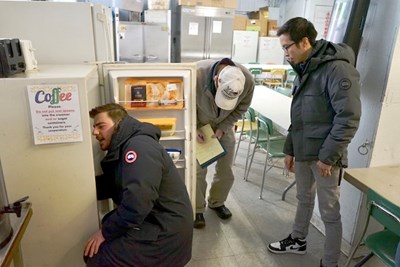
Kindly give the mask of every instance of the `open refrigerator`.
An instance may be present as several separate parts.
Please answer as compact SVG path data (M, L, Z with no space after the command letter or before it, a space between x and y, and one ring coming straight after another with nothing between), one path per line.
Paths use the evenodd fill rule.
M131 116L141 121L153 123L161 129L161 136L160 143L169 151L180 151L180 156L174 160L176 166L187 188L193 209L195 210L196 172L195 144L196 124L196 104L195 97L196 69L194 63L171 63L137 64L133 63L129 64L106 64L101 65L101 71L100 84L103 90L105 103L114 102L123 105Z

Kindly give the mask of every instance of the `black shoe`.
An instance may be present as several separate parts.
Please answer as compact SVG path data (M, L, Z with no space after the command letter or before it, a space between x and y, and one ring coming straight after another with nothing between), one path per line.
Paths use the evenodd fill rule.
M227 219L231 217L232 215L232 214L228 208L223 205L222 206L211 208L213 207L208 207L213 210L214 210L221 219Z
M194 228L198 228L197 229L205 227L205 220L203 214L204 213L196 213L194 224Z

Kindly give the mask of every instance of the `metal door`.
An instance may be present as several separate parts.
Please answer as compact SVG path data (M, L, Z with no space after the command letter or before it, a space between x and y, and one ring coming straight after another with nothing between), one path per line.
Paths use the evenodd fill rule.
M170 44L171 44L169 28L167 24L151 24L146 23L144 26L144 62L149 63L170 63Z
M230 58L232 53L232 47L231 45L233 37L233 19L230 17L210 17L206 19L207 28L209 29L208 34L208 45L206 48L206 58L217 59L226 58Z
M144 63L144 53L143 55L144 47L143 41L144 37L144 27L142 23L138 22L120 22L118 26L117 41L116 39L118 49L119 61L124 61L132 63Z
M195 8L187 7L182 7L181 12L181 62L194 62L205 58L205 43L206 39L205 34L205 17L196 15Z

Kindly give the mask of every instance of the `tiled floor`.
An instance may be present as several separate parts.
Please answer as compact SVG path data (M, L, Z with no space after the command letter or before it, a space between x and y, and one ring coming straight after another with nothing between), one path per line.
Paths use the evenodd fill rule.
M258 151L248 182L243 181L245 154L245 143L239 151L234 170L236 180L226 203L227 207L232 211L233 217L225 221L218 218L213 210L207 209L204 215L206 220L206 227L202 229L194 229L193 256L187 267L284 267L305 267L318 266L322 254L324 237L316 228L311 225L309 230L307 254L303 255L278 255L268 252L267 247L268 243L284 238L290 233L296 207L295 186L287 193L285 202L281 200L281 195L284 188L294 180L292 173L288 180L282 174L282 170L274 168L267 175L263 196L263 201L259 199L260 188L264 155ZM364 266L383 266L378 260L373 259ZM209 182L212 178L214 166L210 166L207 178ZM347 256L342 254L339 266L343 266Z

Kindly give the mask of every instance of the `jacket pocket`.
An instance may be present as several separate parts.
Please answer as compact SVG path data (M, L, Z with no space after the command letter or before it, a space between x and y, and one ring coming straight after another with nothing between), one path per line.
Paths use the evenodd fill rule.
M304 148L305 156L310 157L318 157L319 153L320 150L326 138L330 131L331 127L328 125L307 125L304 130L305 145Z
M139 227L141 228L133 228L128 231L127 235L135 240L144 241L154 241L158 240L161 230L159 226L145 222Z
M302 108L303 119L305 123L316 122L326 122L332 120L331 115L329 99L326 95L324 90L313 90L313 91L305 93L303 97Z

